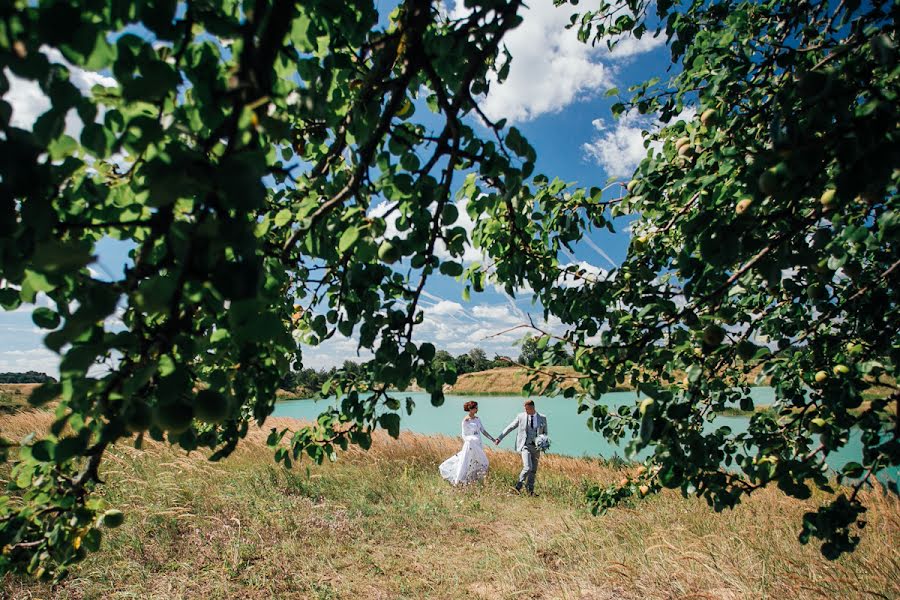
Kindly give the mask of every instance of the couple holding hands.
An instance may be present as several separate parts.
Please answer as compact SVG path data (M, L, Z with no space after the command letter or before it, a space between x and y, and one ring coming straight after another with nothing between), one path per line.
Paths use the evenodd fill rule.
M517 432L515 450L522 455L523 468L515 486L516 491L526 490L529 495L534 495L534 484L540 452L549 448L549 440L547 436L547 420L545 416L538 413L532 400L527 400L524 404L524 411L516 416L497 438L492 437L485 429L477 415L479 403L472 401L466 402L462 408L468 413L462 422L463 447L459 452L442 463L439 468L442 477L453 485L461 485L478 481L484 478L488 469L488 460L482 445L481 434L498 445L504 437L515 429Z

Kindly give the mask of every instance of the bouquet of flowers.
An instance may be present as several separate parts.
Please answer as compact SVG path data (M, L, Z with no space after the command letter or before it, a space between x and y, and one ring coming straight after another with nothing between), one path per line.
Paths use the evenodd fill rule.
M550 447L551 443L549 437L545 434L539 434L535 440L535 446L542 451L546 452Z

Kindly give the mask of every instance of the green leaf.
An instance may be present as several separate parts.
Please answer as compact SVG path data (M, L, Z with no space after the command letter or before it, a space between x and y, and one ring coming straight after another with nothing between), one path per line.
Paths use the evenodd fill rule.
M104 158L108 155L114 141L114 137L112 133L102 125L95 123L89 123L83 128L80 138L82 146L98 158Z
M54 445L50 440L42 440L34 443L31 447L31 455L37 460L43 462L48 462L53 459Z
M54 382L47 382L33 389L28 399L29 404L39 407L56 398L61 394L62 390L61 384Z
M95 257L91 255L91 247L86 244L74 241L70 242L55 240L49 240L39 243L30 262L35 270L51 273L79 269L94 261ZM45 288L37 291L50 291Z
M352 247L359 237L359 229L354 226L349 226L343 233L340 238L338 245L338 251L342 254Z
M74 139L67 135L61 135L55 139L49 144L48 149L51 159L55 161L60 161L74 153L78 148L78 143Z
M454 262L444 262L440 265L439 269L442 274L452 277L456 277L460 276L463 272L463 267L460 263Z
M276 215L273 222L278 227L282 227L288 223L292 220L293 216L292 212L288 209L285 208L280 210Z
M430 362L434 358L436 351L435 347L432 343L425 342L420 345L418 350L418 354L421 360L426 362Z
M862 476L864 472L864 467L857 462L853 462L851 461L844 465L844 466L841 470L842 474L848 477L856 479Z
M88 445L82 437L77 437L65 437L58 441L55 447L54 455L54 459L58 464L82 454Z
M32 321L39 327L45 329L54 329L60 325L60 318L59 314L47 307L38 307L32 314Z
M400 430L400 416L396 413L384 413L378 418L379 424L382 428L386 429L391 437L398 438Z

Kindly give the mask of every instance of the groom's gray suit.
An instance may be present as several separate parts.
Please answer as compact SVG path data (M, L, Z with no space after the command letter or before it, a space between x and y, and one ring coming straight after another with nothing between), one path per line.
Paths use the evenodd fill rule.
M515 488L521 490L523 484L529 493L533 493L535 479L540 452L534 443L539 434L547 434L547 418L536 412L532 415L522 412L501 432L498 438L498 442L514 429L517 429L515 450L521 453L523 464L524 465Z

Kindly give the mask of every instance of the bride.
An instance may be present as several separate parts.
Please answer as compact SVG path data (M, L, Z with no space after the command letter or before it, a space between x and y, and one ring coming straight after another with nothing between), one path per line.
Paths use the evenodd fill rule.
M469 401L464 404L463 409L469 414L462 420L462 437L464 442L461 451L443 462L439 468L442 477L453 485L459 485L471 483L484 478L488 469L488 460L482 445L481 435L483 434L489 439L496 442L496 439L486 432L480 420L477 416L478 408L478 402Z

